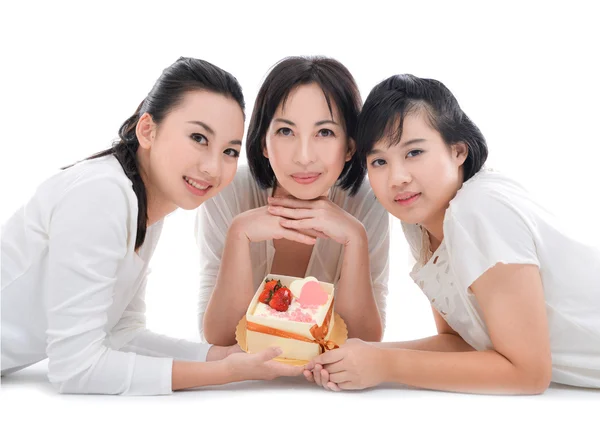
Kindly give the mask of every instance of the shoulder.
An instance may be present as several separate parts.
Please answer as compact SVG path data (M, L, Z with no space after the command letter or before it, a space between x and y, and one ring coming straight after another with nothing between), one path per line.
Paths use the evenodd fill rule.
M104 215L109 212L111 215L127 217L137 215L137 197L133 190L131 182L124 173L117 159L110 155L101 158L82 161L57 173L39 186L34 197L36 202L51 212L55 210L68 211L76 215L84 212L88 215Z
M502 173L491 169L483 169L467 181L463 185L451 202L446 213L446 220L459 219L471 219L484 216L495 218L505 213L510 214L524 215L530 196L526 189L517 181Z

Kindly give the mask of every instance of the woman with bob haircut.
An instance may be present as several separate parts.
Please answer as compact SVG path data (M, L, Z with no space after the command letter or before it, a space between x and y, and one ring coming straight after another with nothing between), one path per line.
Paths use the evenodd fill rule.
M401 220L405 236L416 261L410 276L431 302L438 334L421 340L401 343L369 343L352 339L340 348L319 356L307 366L306 377L313 380L310 370L317 364L323 365L320 382L332 390L366 388L385 382L395 382L421 388L468 393L542 394L552 382L581 387L600 388L600 248L582 242L562 223L537 202L520 183L501 173L484 167L488 152L487 144L481 132L463 111L452 93L439 81L398 74L385 80L371 91L362 110L357 137L359 155L368 168L369 179L377 198L390 213Z
M334 59L318 57L288 57L276 64L267 76L258 93L249 126L246 150L249 167L240 167L230 187L199 209L197 219L197 242L201 252L200 309L199 322L202 334L209 343L224 345L235 344L235 329L263 278L269 273L299 277L311 276L336 285L335 311L346 321L349 336L374 341L381 341L384 325L388 275L389 215L376 200L365 177L366 169L356 155L354 141L358 116L362 102L356 83L347 68Z

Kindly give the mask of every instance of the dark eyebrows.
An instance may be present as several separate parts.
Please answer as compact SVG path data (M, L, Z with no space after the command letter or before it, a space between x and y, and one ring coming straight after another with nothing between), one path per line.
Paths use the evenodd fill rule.
M203 122L199 121L188 121L188 123L195 124L200 126L206 129L207 133L211 134L213 137L215 134L215 133L213 129L210 126Z
M404 147L424 142L428 141L427 140L423 138L416 138L407 141L401 144L401 147ZM373 148L367 152L367 156L377 155L383 153L383 151L378 149ZM393 145L395 144L390 144Z
M237 145L241 146L242 144L243 143L239 140L233 140L228 144L233 145Z
M293 126L296 124L289 120L281 118L276 118L272 121L276 122L280 122Z
M332 120L322 120L315 123L315 126L320 126L324 124L332 124L338 126L339 126L339 124ZM281 122L292 126L296 126L297 125L293 122L289 120L281 118L276 118L272 120L275 122Z
M332 124L338 126L339 126L339 124L332 120L322 120L315 123L315 126L320 126L324 124Z

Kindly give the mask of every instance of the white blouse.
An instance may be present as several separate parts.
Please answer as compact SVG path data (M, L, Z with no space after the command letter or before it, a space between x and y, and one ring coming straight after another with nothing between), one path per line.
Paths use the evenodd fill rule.
M541 206L537 204L521 185L500 173L490 170L482 170L462 186L446 211L443 225L444 237L442 243L425 264L417 262L412 270L411 277L450 326L469 344L477 350L492 349L493 347L481 310L470 288L474 281L497 263L512 264L531 264L539 266L545 295L551 346L554 382L583 387L600 387L600 248L587 245L573 237L566 228ZM403 229L415 259L419 260L423 246L420 226L402 223Z
M203 318L216 281L228 228L237 214L267 205L273 189L261 189L256 182L247 165L241 165L232 183L217 195L202 204L198 210L196 221L196 233L200 256L199 328L201 337L205 340L203 332ZM390 218L387 212L376 199L366 178L358 193L351 198L346 191L338 187L331 188L328 199L361 221L367 232L372 284L375 300L385 328L386 299L388 292L389 267L388 263ZM313 276L322 281L336 284L340 276L343 258L343 246L332 240L319 238L314 246L305 276ZM270 270L275 253L275 248L272 240L250 244L251 260L253 268L253 280L256 290Z
M209 346L157 335L145 329L145 313L144 295L149 262L161 232L162 220L148 228L145 241L137 254L134 249L137 226L137 199L131 184L114 156L82 162L58 173L40 185L32 199L16 212L2 227L1 304L1 364L2 376L21 369L48 357L48 378L58 391L64 393L84 393L150 395L171 393L173 359L205 361Z

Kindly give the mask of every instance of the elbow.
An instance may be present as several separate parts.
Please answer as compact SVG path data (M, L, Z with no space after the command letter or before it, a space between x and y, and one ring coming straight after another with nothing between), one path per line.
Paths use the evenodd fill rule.
M522 385L524 394L537 395L543 394L550 386L552 379L552 368L551 364L541 364L534 369L530 369L523 377L524 379Z
M220 331L215 327L210 326L212 325L205 325L203 333L205 339L208 344L219 346L230 346L236 344L235 336L228 336Z

